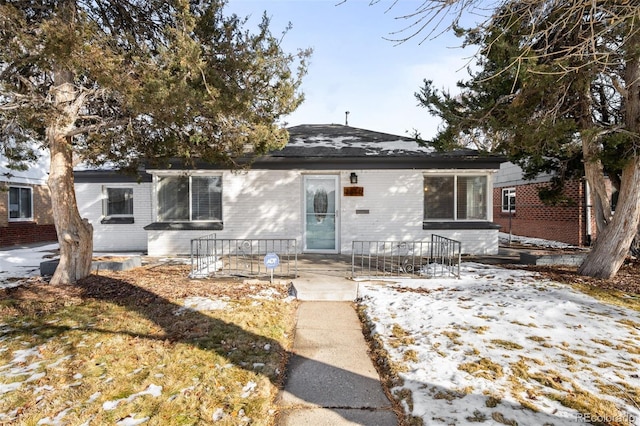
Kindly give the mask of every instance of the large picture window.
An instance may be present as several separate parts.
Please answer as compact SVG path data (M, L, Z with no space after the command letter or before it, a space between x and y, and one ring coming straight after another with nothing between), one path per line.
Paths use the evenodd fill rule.
M9 187L9 220L14 221L26 221L33 220L33 205L32 188L28 187Z
M162 222L183 221L222 221L222 176L160 176L157 181L158 221Z
M487 220L487 176L447 175L436 175L432 176L426 175L424 179L424 221L449 220Z

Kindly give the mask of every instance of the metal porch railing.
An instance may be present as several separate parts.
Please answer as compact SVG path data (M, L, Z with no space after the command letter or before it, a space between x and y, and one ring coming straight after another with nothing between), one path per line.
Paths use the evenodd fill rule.
M292 277L297 276L297 241L293 239L218 239L214 235L191 240L191 278L200 278L213 275L218 276L243 276L252 277L269 275L271 270L265 266L264 259L267 254L274 253L278 255L279 265L273 269L273 276Z
M437 277L455 277L460 278L461 242L433 234L430 241L352 241L352 277L377 277L384 276L388 277L417 276L428 278Z

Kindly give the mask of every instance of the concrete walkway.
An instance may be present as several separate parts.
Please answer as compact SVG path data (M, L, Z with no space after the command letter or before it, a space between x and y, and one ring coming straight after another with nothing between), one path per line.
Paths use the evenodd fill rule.
M368 349L353 303L357 296L357 283L347 278L350 274L350 259L320 255L301 258L298 265L299 277L293 280L293 288L301 302L297 314L297 323L292 357L289 361L286 384L278 399L280 409L279 426L301 425L327 426L357 425L395 426L399 422L390 402L383 391L378 374L369 356Z
M287 379L284 389L277 399L280 409L279 425L358 425L395 426L398 421L390 403L383 391L378 375L370 359L359 320L351 303L339 301L304 301L300 304L292 357L289 362Z
M292 280L293 289L298 300L311 301L354 301L358 296L358 282L348 279L351 275L351 260L350 256L330 255L301 255L298 259L298 277Z

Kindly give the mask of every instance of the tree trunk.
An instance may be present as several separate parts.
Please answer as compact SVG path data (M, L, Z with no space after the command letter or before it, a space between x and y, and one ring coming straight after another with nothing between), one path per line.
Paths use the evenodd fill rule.
M51 154L51 164L48 185L50 189L53 215L60 247L60 262L51 281L53 285L70 284L90 274L93 248L93 227L87 220L80 217L76 201L72 168L72 152L70 140L54 130L50 128L48 137Z
M596 224L597 234L601 233L607 225L611 219L611 199L607 189L603 164L599 158L600 150L593 138L588 136L583 136L582 141L585 176L591 190L591 200L588 200L593 203L594 213Z
M633 157L623 170L621 187L617 207L612 219L602 232L598 234L596 241L591 251L578 269L578 274L601 278L611 279L618 271L629 252L630 247L639 225L640 219L640 165L640 157Z
M60 247L60 262L51 280L51 284L58 285L74 283L90 274L93 248L93 227L87 220L80 217L75 194L73 171L73 151L72 138L67 135L74 125L75 119L82 104L82 98L78 96L74 87L72 74L64 70L59 70L54 73L55 84L51 91L59 114L50 124L47 129L47 142L49 146L51 157L50 171L48 181L51 197L52 210Z
M591 251L578 270L579 274L608 279L614 276L622 265L629 252L633 240L637 232L640 221L640 158L635 151L623 168L618 201L613 217L604 230L600 232ZM624 78L625 82L624 100L625 122L626 129L635 139L634 144L637 144L640 136L640 56L635 52L630 51L631 55L625 64ZM629 45L637 47L640 42L640 34L635 32Z

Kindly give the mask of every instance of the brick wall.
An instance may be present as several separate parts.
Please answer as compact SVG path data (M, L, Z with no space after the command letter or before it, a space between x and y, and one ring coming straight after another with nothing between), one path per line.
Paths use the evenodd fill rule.
M54 224L39 225L34 222L11 222L6 226L0 227L0 246L8 246L20 244L26 244L44 242L53 242L57 241L57 236Z
M0 193L0 246L9 246L19 244L26 244L42 242L52 242L57 241L57 237L52 214L50 196L48 188L43 185L21 184L16 184L16 186L27 187L31 187L33 191L33 221L9 221L8 214L8 188L12 184L8 182L2 182Z
M515 213L511 214L502 212L502 187L494 189L493 197L494 211L494 221L502 226L501 231L506 233L510 232L515 235L541 238L568 243L574 245L589 245L586 223L584 184L581 180L574 180L566 183L564 195L573 201L573 205L567 206L550 206L543 204L539 197L539 189L549 185L545 183L534 183L515 186L516 190L516 198Z

